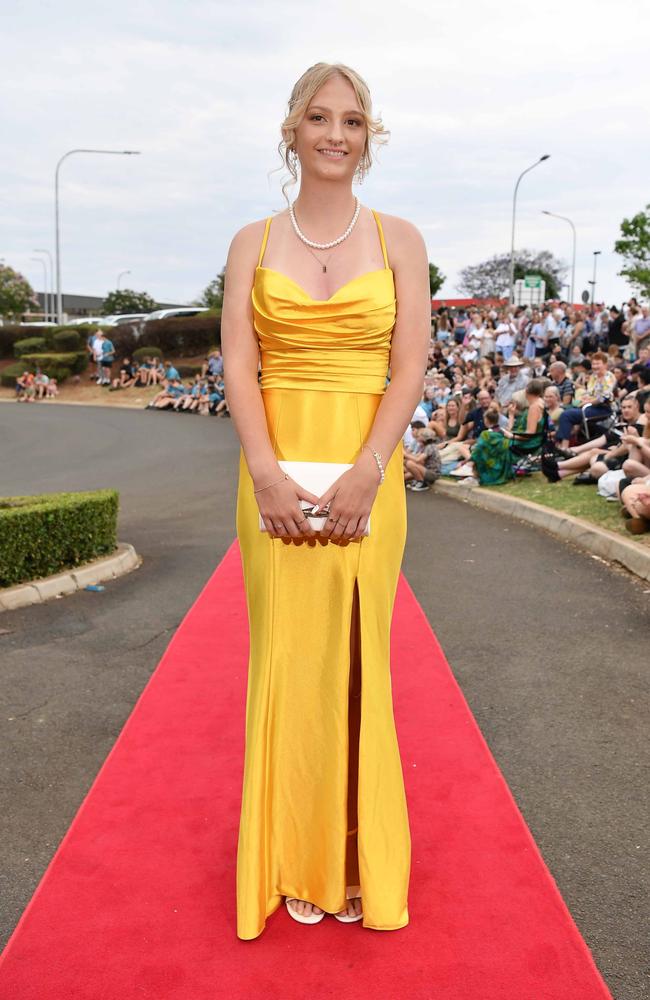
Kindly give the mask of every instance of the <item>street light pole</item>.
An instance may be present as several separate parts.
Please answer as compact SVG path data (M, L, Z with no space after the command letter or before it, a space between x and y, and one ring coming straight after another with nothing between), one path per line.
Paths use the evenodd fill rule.
M575 284L576 247L576 229L574 224L571 219L546 210L542 210L542 213L562 220L566 222L571 226L573 234L572 272L570 293L571 297L571 306L574 306Z
M515 234L515 224L517 193L519 184L524 175L534 168L540 163L550 158L550 154L544 154L534 163L523 171L516 182L513 198L512 226L511 243L510 276L510 287L509 300L511 306L514 300L514 256Z
M597 268L597 261L598 255L600 255L602 251L594 251L593 254L594 261L593 268L593 279L590 283L592 287L592 292L591 303L592 307L595 303L596 274Z
M69 156L75 153L109 154L120 155L139 155L139 151L126 151L87 149L74 149L69 151L61 157L57 164L55 174L55 241L56 263L57 307L56 309L57 319L57 323L61 324L63 317L62 305L60 253L59 210L59 172L62 162Z
M35 249L35 253L41 253L47 255L49 262L49 305L46 307L49 318L54 322L54 293L53 270L53 260L50 251L46 249Z
M122 276L127 274L131 274L130 270L125 270L121 272L120 272L117 277L117 290L119 290L120 286L120 280Z
M44 311L46 322L47 320L47 270L45 261L40 257L34 257L29 259L38 262L42 265L43 269L43 289L44 287L43 295Z

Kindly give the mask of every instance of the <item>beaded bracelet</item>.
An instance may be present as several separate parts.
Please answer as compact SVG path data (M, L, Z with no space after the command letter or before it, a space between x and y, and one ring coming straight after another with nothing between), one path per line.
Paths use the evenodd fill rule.
M385 475L381 455L376 451L366 442L362 447L368 447L371 451L377 463L380 473L380 486L384 481Z

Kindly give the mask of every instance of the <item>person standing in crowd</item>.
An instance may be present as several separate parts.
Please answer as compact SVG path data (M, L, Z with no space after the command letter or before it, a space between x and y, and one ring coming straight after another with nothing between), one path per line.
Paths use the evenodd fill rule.
M609 319L607 333L607 340L608 346L616 345L622 347L626 347L629 342L629 336L623 331L624 319L624 314L613 304L609 310Z

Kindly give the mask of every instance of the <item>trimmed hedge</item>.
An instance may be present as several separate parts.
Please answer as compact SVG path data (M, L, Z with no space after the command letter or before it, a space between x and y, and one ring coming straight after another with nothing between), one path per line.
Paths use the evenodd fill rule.
M175 366L179 374L182 379L193 379L196 374L200 374L203 366L199 363L187 364L182 364L178 363Z
M37 352L45 351L47 346L47 341L45 337L29 337L21 340L16 340L14 344L14 353L15 357L20 357Z
M32 353L25 355L22 360L30 362L34 367L38 366L49 375L49 367L62 366L68 367L72 373L81 373L87 368L89 361L89 354L85 351L74 351L76 352L46 353Z
M153 357L163 360L163 353L158 347L140 347L132 352L131 357L134 361L140 362L144 361L147 357Z
M63 329L54 333L52 337L52 345L55 351L62 352L78 352L84 349L85 345L85 338L83 342L77 328L71 329ZM86 336L89 335L90 330Z
M0 587L6 587L48 576L111 553L117 547L117 519L120 493L112 488L93 491L49 494L0 498Z
M221 344L221 315L203 313L192 317L177 317L146 322L143 326L139 341L159 348L164 356L185 357L193 357Z
M29 370L30 365L26 365L19 362L9 365L0 372L0 385L14 389L17 378L22 375L25 370Z

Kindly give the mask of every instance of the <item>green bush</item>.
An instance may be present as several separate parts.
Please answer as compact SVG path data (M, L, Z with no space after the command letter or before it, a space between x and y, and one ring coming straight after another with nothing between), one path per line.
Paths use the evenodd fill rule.
M163 359L163 352L157 347L140 347L133 351L131 356L134 361L140 362L149 357Z
M46 350L47 346L47 341L46 337L33 337L17 340L14 342L14 355L17 357L22 357L29 354Z
M51 338L51 345L55 352L79 352L84 346L85 341L82 342L82 339L77 328L64 329L54 332Z
M29 365L27 365L17 362L16 363L9 365L0 372L0 385L5 387L14 388L15 384L17 378L22 375L25 370L29 370Z
M94 491L0 498L0 587L6 587L47 576L79 565L114 551L117 544L117 519L119 503L119 492L110 488Z
M47 337L47 334L54 328L42 327L33 327L28 330L18 324L3 323L0 327L0 358L5 358L14 357L14 343L28 337Z
M48 375L58 379L55 369L68 369L68 373L79 374L86 370L89 362L89 355L85 350L75 352L47 353L36 353L23 356L23 361L27 363L31 371L37 366Z
M215 342L220 343L221 323L221 316L213 313L205 313L190 317L178 317L145 322L142 328L141 340L146 340L148 345L159 347L164 357L190 357L206 353Z
M179 374L182 379L194 378L195 374L200 373L202 369L202 364L198 364L176 364L175 366Z

